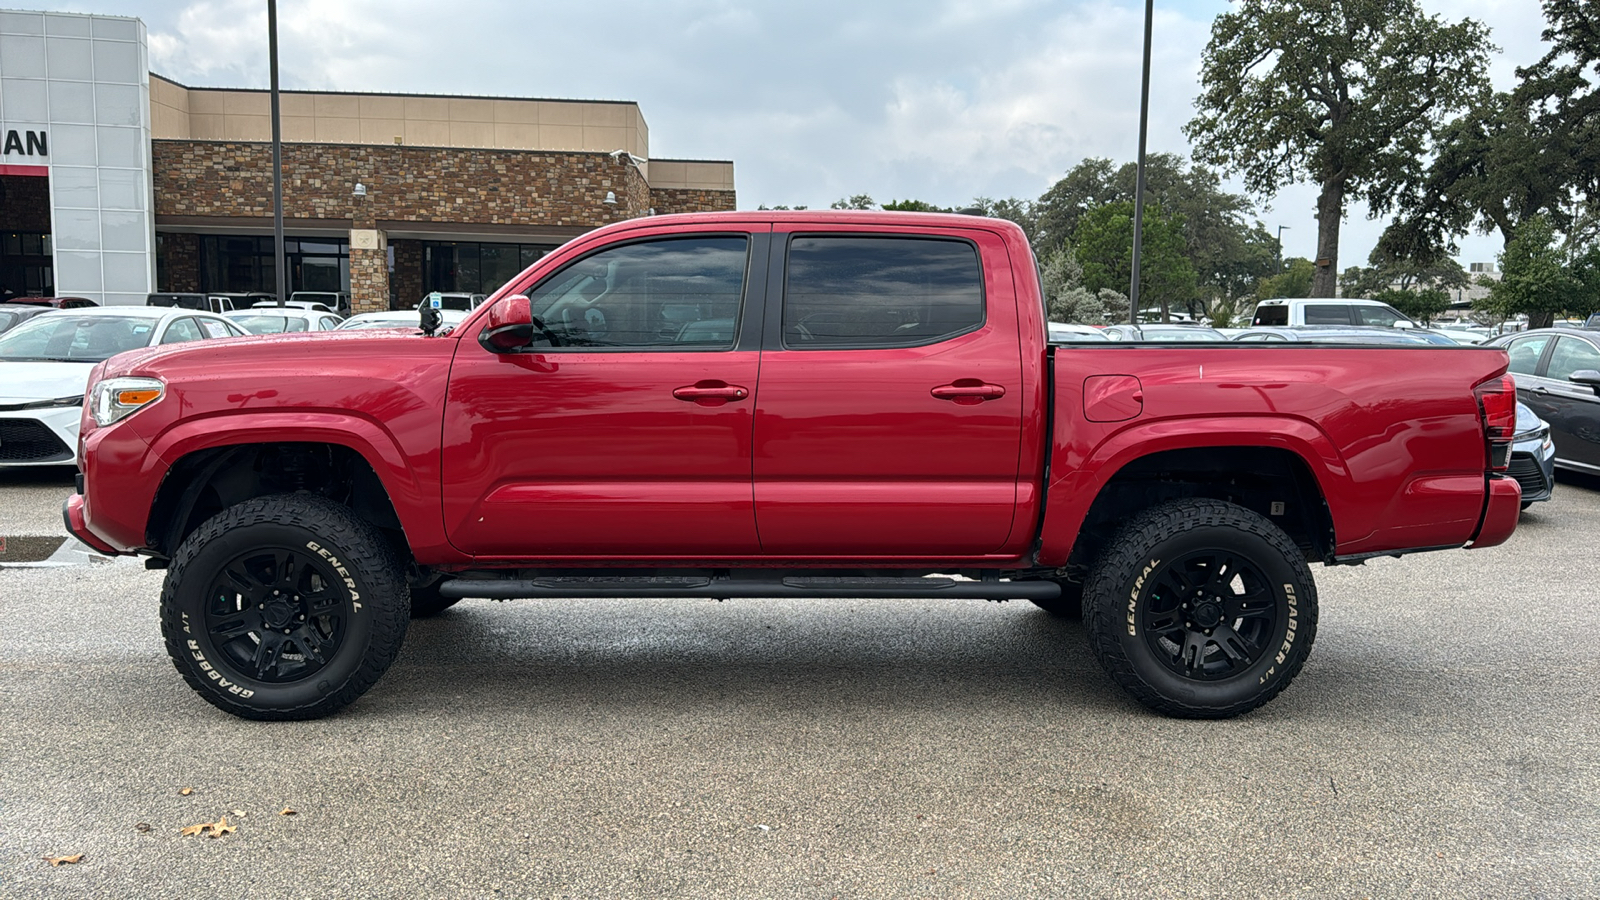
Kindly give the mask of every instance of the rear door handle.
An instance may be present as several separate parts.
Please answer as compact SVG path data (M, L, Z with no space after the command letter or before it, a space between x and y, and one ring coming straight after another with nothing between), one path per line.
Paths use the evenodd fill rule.
M959 404L968 405L1003 397L1007 391L1004 386L982 382L977 379L959 379L953 383L934 387L929 391L934 398L953 401Z
M671 392L675 398L688 402L694 402L713 405L745 399L748 395L748 390L742 386L728 385L724 381L700 381L694 385L678 387Z

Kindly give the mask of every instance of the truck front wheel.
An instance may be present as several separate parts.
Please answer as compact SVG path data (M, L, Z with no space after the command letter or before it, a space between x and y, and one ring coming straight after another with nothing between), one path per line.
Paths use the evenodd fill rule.
M185 539L174 555L162 590L161 623L169 655L186 681L211 704L242 718L269 720L308 719L329 715L354 701L377 681L397 656L407 628L411 604L401 566L379 531L343 506L315 494L301 493L251 499L216 514Z
M1223 501L1194 499L1169 502L1142 512L1121 529L1092 572L1085 589L1086 628L1094 651L1111 677L1145 706L1168 715L1193 718L1227 718L1252 710L1273 698L1300 672L1314 640L1317 616L1316 589L1304 557L1281 529L1253 511Z

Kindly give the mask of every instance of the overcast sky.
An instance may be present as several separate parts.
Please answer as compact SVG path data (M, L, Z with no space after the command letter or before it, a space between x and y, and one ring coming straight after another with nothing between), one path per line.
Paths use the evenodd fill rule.
M1086 155L1131 162L1136 153L1142 4L1104 0L811 0L801 3L718 0L603 0L579 3L537 0L280 0L280 77L283 88L638 101L650 128L652 157L734 160L740 208L780 204L822 206L853 193L958 206L977 196L1035 198ZM138 16L148 26L152 70L191 86L265 88L268 84L265 0L68 0L46 8ZM1213 17L1229 5L1217 0L1156 0L1149 149L1189 153L1181 127L1191 116L1201 55ZM1425 7L1454 20L1469 15L1489 25L1501 52L1490 72L1498 85L1510 85L1514 67L1538 58L1543 20L1537 0L1423 0ZM1314 189L1302 184L1263 202L1259 216L1271 230L1282 224L1286 255L1312 257L1315 248ZM1339 267L1363 263L1383 226L1354 205L1343 232ZM1463 242L1463 262L1493 260L1499 240L1475 236Z

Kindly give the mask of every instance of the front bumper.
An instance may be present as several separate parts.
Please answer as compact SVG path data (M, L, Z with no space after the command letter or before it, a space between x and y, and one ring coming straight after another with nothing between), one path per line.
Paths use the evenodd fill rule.
M1532 438L1516 441L1513 445L1506 474L1518 482L1522 489L1522 503L1528 503L1549 500L1553 494L1554 476L1554 449L1546 430Z
M82 409L79 405L4 412L0 414L0 467L59 465L73 464Z
M62 510L63 520L68 533L97 552L107 555L119 555L117 551L87 528L84 515L84 496L80 493L74 493L63 502Z

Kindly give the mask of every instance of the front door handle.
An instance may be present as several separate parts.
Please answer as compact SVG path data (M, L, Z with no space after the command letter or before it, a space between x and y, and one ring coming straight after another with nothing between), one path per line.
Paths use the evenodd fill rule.
M959 379L952 383L935 387L929 391L934 398L948 400L964 405L970 405L1003 397L1006 392L1005 386L983 382L978 379Z
M743 400L748 396L748 390L741 386L729 385L724 382L715 380L705 380L692 385L679 387L673 390L673 397L684 401L700 403L704 405L719 405L729 402Z

